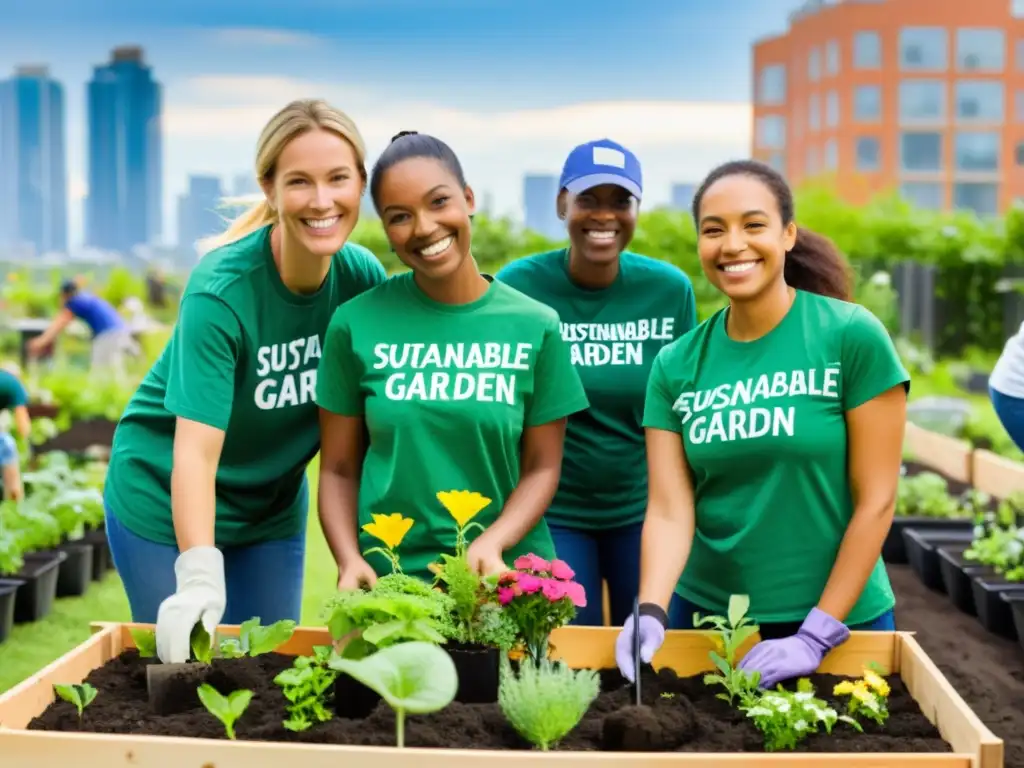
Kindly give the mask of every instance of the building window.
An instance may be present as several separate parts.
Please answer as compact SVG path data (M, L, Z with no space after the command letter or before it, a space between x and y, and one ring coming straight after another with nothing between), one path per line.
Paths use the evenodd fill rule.
M869 85L855 86L853 98L854 117L857 122L877 122L881 117L881 90L880 86Z
M807 174L812 175L818 172L819 168L819 154L817 148L812 146L807 148L806 155L806 170Z
M882 53L880 36L878 32L872 31L860 31L855 34L853 42L853 65L855 69L880 69L882 64Z
M964 209L974 211L977 215L986 217L998 215L998 202L999 188L997 183L964 182L955 184L953 190L953 206L958 209Z
M1017 166L1024 166L1024 142L1019 142L1015 148L1015 162Z
M1017 121L1024 122L1024 90L1017 90L1015 94L1015 116Z
M774 152L769 155L767 162L768 165L781 174L785 174L785 154L781 152Z
M856 171L874 171L880 169L880 143L878 138L874 137L857 137L855 144Z
M757 119L757 144L759 148L768 149L783 149L786 144L786 122L784 117L778 116L765 116Z
M947 31L940 27L908 27L901 30L899 38L900 66L903 71L944 70L948 68L948 48Z
M957 30L956 41L956 50L957 70L962 71L1004 71L1006 58L1005 53L1006 42L1004 30L994 28L962 28Z
M825 50L826 53L825 58L826 75L830 76L834 76L838 74L840 67L839 43L833 39L827 42Z
M942 184L930 182L903 182L900 188L900 195L912 205L918 208L928 210L941 210L944 206L944 190Z
M1001 81L993 80L961 80L956 83L955 90L956 116L958 121L1002 122L1004 116L1004 87Z
M1016 62L1016 67L1018 71L1024 71L1024 39L1018 39L1015 46L1016 50L1015 56Z
M831 89L826 96L826 122L829 127L834 127L838 125L839 121L839 101L837 92Z
M955 153L955 167L957 171L976 172L997 172L999 168L1000 132L992 131L990 132L958 132L955 137L954 149Z
M942 170L942 134L938 132L902 132L900 140L900 166L902 170L910 172L938 172Z
M899 113L900 121L904 123L917 122L932 122L944 120L946 115L946 85L944 81L938 80L925 80L904 80L900 82L899 91Z
M838 169L839 162L838 157L838 147L836 139L830 139L825 143L824 158L824 162L825 170L832 171Z
M808 118L808 124L811 131L816 131L820 129L821 125L820 106L818 94L812 94L809 99Z
M757 102L762 105L784 105L786 98L786 69L784 64L775 64L763 67L760 73L757 96Z
M808 57L808 77L811 82L816 82L820 79L821 73L820 49L815 47L810 50Z
M1011 0L1011 7L1010 12L1013 17L1020 18L1024 18L1024 0Z

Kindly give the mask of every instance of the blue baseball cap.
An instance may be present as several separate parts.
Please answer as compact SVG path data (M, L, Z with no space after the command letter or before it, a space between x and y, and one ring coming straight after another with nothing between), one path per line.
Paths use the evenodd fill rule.
M579 194L593 187L604 184L614 184L627 190L639 200L642 196L642 175L640 162L632 152L616 142L609 139L601 139L579 145L570 152L564 164L560 180L560 188L565 189L574 194Z

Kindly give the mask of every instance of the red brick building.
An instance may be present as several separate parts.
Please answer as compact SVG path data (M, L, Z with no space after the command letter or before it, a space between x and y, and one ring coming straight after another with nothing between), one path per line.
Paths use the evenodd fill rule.
M876 192L898 188L908 200L928 209L967 208L987 216L1005 210L1015 199L1024 198L1024 0L810 0L791 15L788 33L756 42L754 49L753 156L777 166L794 184L827 177L844 198L862 204Z

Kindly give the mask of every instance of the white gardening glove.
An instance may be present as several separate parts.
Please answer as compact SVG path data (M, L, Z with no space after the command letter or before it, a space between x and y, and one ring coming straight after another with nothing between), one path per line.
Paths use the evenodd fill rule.
M158 612L156 631L157 655L162 663L183 663L189 660L191 650L190 637L195 624L200 620L212 638L223 616L226 603L226 594L223 555L216 547L201 546L191 548L179 555L175 563L176 592L161 603Z

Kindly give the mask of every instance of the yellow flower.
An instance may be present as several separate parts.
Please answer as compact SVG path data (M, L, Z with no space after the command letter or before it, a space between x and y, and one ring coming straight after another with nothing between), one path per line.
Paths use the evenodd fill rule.
M436 497L454 519L460 528L464 527L481 511L491 503L491 499L487 498L476 492L466 491L454 491L438 492Z
M883 697L887 697L890 692L889 684L878 674L871 670L865 670L863 680L869 686L878 694Z
M393 550L398 547L414 523L413 519L404 517L398 513L393 513L388 515L378 514L372 514L373 522L363 525L362 530L383 542L388 548Z
M866 683L862 681L858 681L854 684L853 691L853 696L862 702L869 703L874 700L875 695L868 687Z
M854 681L846 680L835 685L833 691L833 695L839 696L840 695L851 694L854 690Z

